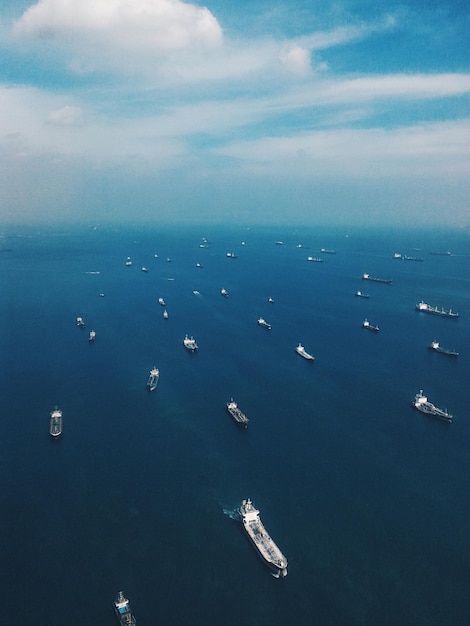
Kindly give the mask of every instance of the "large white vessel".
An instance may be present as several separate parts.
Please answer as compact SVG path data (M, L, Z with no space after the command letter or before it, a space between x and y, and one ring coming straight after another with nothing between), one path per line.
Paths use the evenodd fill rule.
M451 318L456 319L460 316L458 313L452 311L452 309L446 310L443 308L440 309L436 306L432 306L427 304L423 301L419 302L415 307L417 311L433 314L438 316Z
M261 557L273 571L273 575L278 578L287 576L287 560L273 540L267 532L259 516L260 512L254 506L251 500L247 499L242 501L239 511L245 530Z
M188 335L186 335L183 341L184 347L190 351L195 351L199 348L197 344L195 339L191 336L192 337L188 337Z
M452 422L453 416L445 410L440 409L432 403L428 401L428 398L424 395L422 389L418 394L416 394L414 399L412 403L414 407L423 413L433 416L437 418L445 421Z
M249 420L245 415L239 408L236 402L232 398L231 401L227 403L227 409L229 413L233 418L236 422L247 427Z
M150 391L154 391L156 388L158 384L159 378L159 369L155 367L150 370L150 371L147 383L147 386Z
M258 325L259 325L269 330L271 329L271 325L263 318L261 316L258 320Z
M299 355L308 360L314 360L314 356L308 353L302 345L303 344L299 343L295 350Z
M132 615L129 600L125 598L122 591L120 591L114 603L114 607L117 618L121 626L136 626L136 621L134 616Z
M49 432L52 437L57 437L61 435L62 431L62 411L56 407L54 411L52 411L50 415L50 419Z

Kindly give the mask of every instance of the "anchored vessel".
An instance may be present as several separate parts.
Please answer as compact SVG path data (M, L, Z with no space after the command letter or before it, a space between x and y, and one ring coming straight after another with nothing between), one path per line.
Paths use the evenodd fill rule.
M434 307L425 303L422 301L414 307L419 311L436 315L443 317L447 317L455 319L459 317L459 314L452 311L452 309L446 310L443 308L439 309L438 306Z
M428 348L437 352L450 356L456 357L460 354L459 353L453 350L447 349L440 346L439 342L435 341L432 341Z
M271 325L267 322L266 321L264 318L260 317L258 320L258 325L259 325L265 328L270 330L271 329Z
M321 253L326 254L336 254L336 251L334 250L329 249L321 248Z
M126 266L131 266L132 264L131 258L129 257L127 257L127 259L125 263Z
M297 347L295 349L298 354L304 358L308 360L314 360L314 356L308 353L302 345L300 342Z
M259 516L260 512L254 506L251 500L247 499L242 501L239 511L245 530L259 554L269 567L273 570L273 575L277 578L287 576L287 560L273 540L267 532Z
M158 301L161 306L166 306L165 300L161 297L160 298L159 296Z
M232 399L226 406L229 413L237 423L244 425L245 427L248 425L249 419L245 415L238 407L237 403Z
M309 256L307 257L307 261L312 262L317 262L322 263L323 261L323 259L321 258Z
M363 322L362 326L366 329L372 331L377 332L379 331L379 327L371 324L370 323L366 318Z
M77 317L76 320L76 325L81 328L85 327L85 323L82 317Z
M166 309L165 309L163 313L163 317L164 319L168 319L169 315Z
M52 437L57 437L61 435L62 431L62 411L57 408L50 413L50 419L49 432Z
M96 335L95 331L93 330L91 330L89 334L89 338L88 338L91 343L95 341Z
M121 626L136 626L136 621L134 616L132 615L129 600L125 598L123 593L124 592L120 591L114 603L114 607L116 615Z
M198 350L198 346L195 339L191 336L192 337L188 337L188 335L186 335L183 341L184 345L184 347L191 351L195 352L194 351Z
M423 391L422 390L416 395L412 403L414 407L423 413L433 416L437 418L445 421L452 422L453 416L445 410L440 409L432 403L428 401L427 397L423 395Z
M386 284L392 284L393 282L392 280L388 279L379 278L370 276L370 274L366 273L364 273L362 277L363 280L367 280Z
M147 383L147 386L150 391L154 391L156 388L158 384L159 378L159 369L155 367L150 370L150 371Z
M356 298L357 297L365 298L369 298L370 297L369 294L364 293L359 290L355 293Z
M225 297L228 297L228 293L226 289L224 288L222 288L221 291L221 295Z

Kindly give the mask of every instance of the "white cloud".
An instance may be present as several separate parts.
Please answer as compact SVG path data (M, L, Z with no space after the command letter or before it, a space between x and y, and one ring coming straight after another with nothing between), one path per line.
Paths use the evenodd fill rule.
M65 105L65 106L57 110L51 112L47 120L48 123L59 126L73 126L78 124L82 121L83 112L81 108L76 106L69 105Z

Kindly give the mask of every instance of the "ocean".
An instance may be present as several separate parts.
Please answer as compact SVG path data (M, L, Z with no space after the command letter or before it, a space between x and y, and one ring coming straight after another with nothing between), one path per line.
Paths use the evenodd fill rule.
M0 521L2 621L19 626L115 625L112 603L120 589L130 600L138 625L269 626L287 624L298 626L459 626L470 623L470 490L470 252L468 232L428 230L206 226L76 226L9 227L0 238L0 403ZM265 526L289 561L287 578L273 578L234 517L241 500L250 497L259 509ZM411 399L421 388L435 404L455 415L451 424L428 417L411 408ZM414 307L420 300L460 312L458 321L417 312ZM63 433L58 441L48 436L49 414L57 405L63 412ZM225 404L233 397L251 422L245 430L229 417ZM426 349L433 339L461 354L454 359ZM160 368L159 387L151 394L145 387L151 367ZM182 347L185 334L195 336L200 350L191 354ZM392 285L362 281L362 273L394 280ZM294 352L300 341L316 360L306 361ZM422 262L393 259L394 252L423 258ZM363 319L380 326L379 334L362 329ZM157 298L164 297L169 316L165 321ZM273 326L269 331L256 324L261 315ZM76 327L76 316L84 317L86 329ZM357 289L369 293L369 300L355 297ZM88 343L88 331L96 330L96 342ZM307 262L307 256L322 257L323 263Z

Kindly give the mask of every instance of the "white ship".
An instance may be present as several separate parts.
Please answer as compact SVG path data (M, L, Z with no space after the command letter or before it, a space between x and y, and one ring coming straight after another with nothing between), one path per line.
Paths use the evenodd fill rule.
M228 293L226 289L224 288L222 288L221 291L221 295L225 297L228 297Z
M308 353L302 345L300 342L297 347L295 349L298 354L304 358L308 360L314 360L314 356Z
M163 313L163 317L164 319L168 319L169 315L166 309L165 309Z
M85 323L82 317L77 317L76 320L76 325L81 328L83 328L85 327Z
M287 576L287 560L273 540L267 532L259 516L260 512L254 506L251 500L247 499L242 501L239 511L245 530L259 554L269 567L273 570L273 575L277 578Z
M52 437L57 437L61 435L62 431L62 411L56 407L54 411L52 411L50 415L50 419L49 432Z
M379 331L379 327L375 325L372 325L366 318L363 322L362 326L366 329L372 331L377 332Z
M232 399L226 406L228 411L233 418L236 422L245 426L245 428L248 424L249 420L245 415L239 408L237 403Z
M271 329L271 325L263 318L261 316L258 320L258 325L259 325L269 330Z
M158 384L159 378L159 369L155 367L150 370L150 371L147 383L147 386L150 391L154 391L156 388Z
M96 336L96 332L93 330L91 330L89 334L89 339L88 337L89 342L93 343L95 340Z
M194 352L195 351L199 348L197 344L195 339L191 336L192 337L188 337L188 335L186 335L183 341L184 347L190 351Z
M127 259L125 263L126 266L131 266L132 264L131 258L129 257L127 257Z
M446 310L443 308L440 309L436 306L432 306L421 301L420 303L416 304L415 309L422 312L433 314L438 316L451 318L456 319L460 316L458 313L452 311L452 309Z
M166 306L165 299L164 301L163 297L159 297L158 300L159 304L162 306Z
M452 422L453 416L446 411L448 410L443 410L436 407L433 403L429 402L427 397L423 395L423 391L422 390L417 394L416 394L414 399L412 405L421 412L435 417L445 421Z

